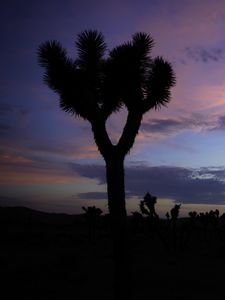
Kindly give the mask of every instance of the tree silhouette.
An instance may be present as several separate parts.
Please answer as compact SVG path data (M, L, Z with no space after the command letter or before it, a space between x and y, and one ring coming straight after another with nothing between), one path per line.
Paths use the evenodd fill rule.
M92 206L84 207L83 205L82 209L85 213L85 217L87 221L88 225L89 237L89 241L92 243L94 243L96 238L96 227L99 221L100 217L102 213L102 210L99 208L94 207L96 206Z
M170 210L171 220L172 229L173 243L174 250L176 250L177 244L177 220L178 218L181 205L182 204L175 204L173 208Z
M141 200L139 205L141 213L145 215L147 215L147 221L148 229L150 236L153 236L157 230L159 219L159 217L155 210L155 205L157 202L157 197L153 196L148 192L145 195L143 200Z
M68 57L65 50L58 41L49 41L41 44L38 50L39 64L45 68L44 82L60 96L60 106L64 111L78 116L90 122L96 144L106 163L106 169L108 204L113 229L114 247L116 266L116 276L118 280L118 292L120 288L119 283L125 278L118 279L121 275L125 259L125 249L124 245L126 225L125 190L124 177L124 159L132 147L139 129L144 113L152 109L157 109L168 104L170 100L170 89L175 83L175 76L170 64L161 57L151 58L150 54L153 46L153 39L147 33L137 33L133 35L131 41L122 44L114 48L106 54L107 47L102 34L94 30L88 30L78 34L76 45L78 56L74 60ZM125 106L128 111L127 120L120 138L115 146L111 141L106 130L106 120L113 113L118 111Z
M155 210L155 205L157 202L157 197L153 196L148 192L144 197L144 200L140 201L140 209L142 213L147 215L152 220L154 218L158 219L159 217Z

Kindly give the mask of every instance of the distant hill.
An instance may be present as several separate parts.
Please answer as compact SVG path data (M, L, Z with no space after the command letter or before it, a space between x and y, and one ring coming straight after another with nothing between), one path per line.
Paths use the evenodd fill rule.
M76 225L74 224L80 225L87 222L85 218L84 214L74 215L63 213L51 213L34 210L26 207L4 207L0 206L0 224L19 224L23 225L36 224L63 225ZM178 224L181 224L187 222L188 218L178 218ZM128 221L132 219L132 215L128 216ZM166 221L164 218L160 220Z
M38 211L25 207L1 207L0 205L0 223L21 224L35 223L52 224L59 224L70 225L83 220L83 215L72 215L61 213L50 213Z

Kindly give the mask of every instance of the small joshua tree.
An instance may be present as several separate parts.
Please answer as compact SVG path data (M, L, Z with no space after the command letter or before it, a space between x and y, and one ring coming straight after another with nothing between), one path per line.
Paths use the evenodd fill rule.
M195 211L190 211L188 214L190 218L191 231L192 230L194 230L196 226L196 223L198 219L198 213Z
M159 217L155 210L155 205L157 202L157 197L153 196L149 193L146 193L145 197L144 195L144 200L140 201L140 209L142 213L142 214L146 214L152 220L153 218L157 218L158 219Z
M160 226L159 217L157 213L156 214L155 206L157 202L157 197L152 195L148 192L145 195L143 200L141 200L139 205L141 213L145 215L147 215L147 219L148 231L146 232L150 233L150 236L153 237L158 237L164 245L165 243L165 239L161 233Z
M198 215L196 211L191 211L188 213L192 221L193 219L194 221L197 219L197 215Z
M88 223L89 233L89 241L94 243L96 235L96 230L97 222L98 222L100 217L102 213L102 211L100 208L96 208L95 206L83 207L82 208L85 212L85 216Z
M171 218L172 232L173 244L174 250L176 250L177 240L177 220L178 218L181 205L182 204L175 204L173 208L172 208L170 212Z
M179 209L180 211L181 204L175 204L175 205L171 210L170 212L171 216L171 220L175 222L178 218L179 214Z

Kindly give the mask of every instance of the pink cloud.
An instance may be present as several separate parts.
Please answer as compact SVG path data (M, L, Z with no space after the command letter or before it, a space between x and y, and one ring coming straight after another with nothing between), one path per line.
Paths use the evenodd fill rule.
M72 171L68 165L64 162L59 161L46 158L40 156L36 157L31 154L28 156L26 152L25 155L18 154L11 149L8 149L3 152L1 149L0 160L1 169L0 176L0 184L21 183L59 183L82 182L87 180L75 172Z

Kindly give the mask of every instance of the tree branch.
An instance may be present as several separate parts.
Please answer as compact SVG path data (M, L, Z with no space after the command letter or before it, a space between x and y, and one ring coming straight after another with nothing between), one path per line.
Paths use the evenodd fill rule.
M106 160L110 157L115 146L112 144L105 127L105 121L100 114L97 114L94 119L89 120L91 124L95 142L98 148L98 149L105 160Z
M129 111L126 124L125 125L123 132L119 141L116 147L117 147L117 150L120 155L124 156L129 152L133 145L135 140L135 138L138 133L138 131L140 127L143 114L142 112L138 111Z

